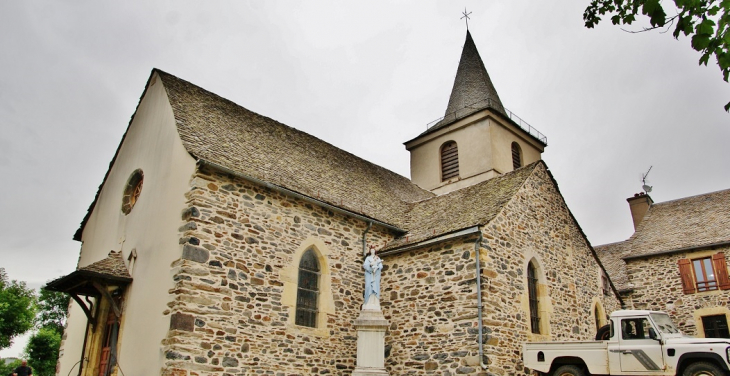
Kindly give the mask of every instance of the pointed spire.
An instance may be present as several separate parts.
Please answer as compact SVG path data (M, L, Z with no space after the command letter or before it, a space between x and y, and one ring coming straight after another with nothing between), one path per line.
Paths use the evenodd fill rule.
M455 121L477 111L487 108L491 108L501 113L505 113L504 108L479 54L469 31L467 30L466 39L448 105L443 120L433 128Z

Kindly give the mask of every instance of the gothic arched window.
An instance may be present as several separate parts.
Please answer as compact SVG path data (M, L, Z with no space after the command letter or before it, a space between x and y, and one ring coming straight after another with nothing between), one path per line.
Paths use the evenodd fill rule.
M537 285L538 287L537 271L535 266L532 261L528 264L527 273L527 278L529 299L530 319L531 333L540 334L540 328L539 305Z
M441 150L441 163L442 181L445 181L451 178L459 176L459 170L458 151L456 142L450 141L442 145Z
M513 142L511 146L512 158L513 164L513 168L516 169L520 168L522 165L522 156L521 149L518 143L514 142Z
M317 317L317 306L319 291L319 281L320 269L316 254L312 249L308 249L302 256L299 264L298 283L296 307L296 317L295 321L296 325L311 327L316 327Z

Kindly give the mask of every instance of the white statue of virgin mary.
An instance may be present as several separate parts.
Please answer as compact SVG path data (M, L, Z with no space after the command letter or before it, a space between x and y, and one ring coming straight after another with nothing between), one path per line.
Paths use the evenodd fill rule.
M370 248L370 254L365 259L363 263L363 268L365 271L365 279L364 302L367 307L373 304L377 307L379 307L380 292L380 285L381 271L383 267L382 259L379 258L375 253L374 248ZM376 300L371 302L371 298Z

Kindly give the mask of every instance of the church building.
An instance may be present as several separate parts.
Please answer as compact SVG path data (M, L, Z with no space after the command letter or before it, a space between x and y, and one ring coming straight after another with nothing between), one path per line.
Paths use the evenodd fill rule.
M372 247L383 261L380 305L389 325L384 340L385 369L389 375L524 375L520 348L524 341L592 339L608 313L622 305L596 253L567 206L546 163L540 159L548 139L504 108L468 30L445 117L404 144L411 157L411 180L369 162L303 132L256 113L161 70L153 69L138 105L105 176L74 238L82 243L77 270L48 284L47 288L70 294L73 298L56 374L184 376L213 375L351 375L356 368L357 334L354 324L363 303L363 259Z

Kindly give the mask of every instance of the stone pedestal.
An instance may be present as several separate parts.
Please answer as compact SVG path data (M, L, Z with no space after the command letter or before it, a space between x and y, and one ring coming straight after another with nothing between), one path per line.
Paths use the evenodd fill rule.
M354 325L357 330L357 360L356 367L352 374L354 376L385 376L389 375L384 366L384 355L385 345L384 343L385 333L389 325L380 308L379 302L375 296L371 296L368 302L363 306L359 317L355 320Z

